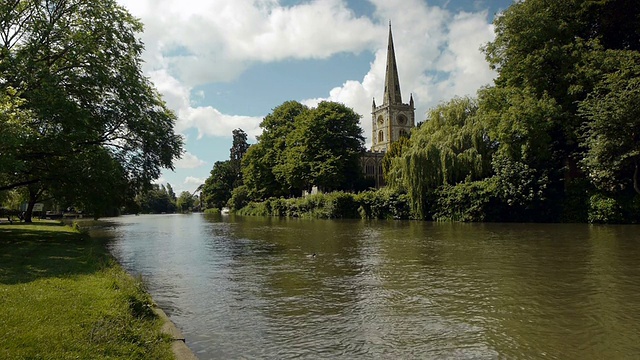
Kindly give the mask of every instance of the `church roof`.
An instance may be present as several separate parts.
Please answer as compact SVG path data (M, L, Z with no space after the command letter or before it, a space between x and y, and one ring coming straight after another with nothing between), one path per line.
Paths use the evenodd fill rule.
M391 22L389 22L389 35L388 42L387 61L385 79L385 85L383 105L394 104L402 104L402 100L399 81L392 34L391 26Z

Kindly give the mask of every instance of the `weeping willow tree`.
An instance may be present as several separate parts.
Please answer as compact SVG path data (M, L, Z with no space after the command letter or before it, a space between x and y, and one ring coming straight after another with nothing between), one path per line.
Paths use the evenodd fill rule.
M492 150L486 130L477 117L478 106L477 101L468 97L456 98L439 105L429 111L426 122L412 133L410 146L404 150L402 155L393 159L386 178L390 186L408 193L413 211L422 218L427 216L429 194L442 185L477 180L488 176L491 171L491 156Z

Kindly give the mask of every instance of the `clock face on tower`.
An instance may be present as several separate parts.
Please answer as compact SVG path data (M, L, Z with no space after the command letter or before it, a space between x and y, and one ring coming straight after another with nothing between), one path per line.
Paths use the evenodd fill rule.
M380 125L384 124L384 120L383 116L378 116L377 121L379 125Z
M407 121L407 117L405 115L401 114L397 116L397 122L398 124L403 126L406 125Z

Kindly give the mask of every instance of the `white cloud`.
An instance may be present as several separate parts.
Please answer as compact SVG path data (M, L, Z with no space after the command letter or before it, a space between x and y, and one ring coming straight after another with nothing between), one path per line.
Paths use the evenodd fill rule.
M480 47L494 38L493 28L488 22L487 12L452 14L438 7L428 7L424 2L415 0L409 3L405 0L372 0L376 7L376 16L381 19L393 19L393 35L401 87L403 96L403 102L408 103L412 93L416 104L416 122L424 121L427 109L454 96L474 95L479 88L492 82L495 74L488 66ZM368 72L361 81L349 80L340 86L330 90L328 97L303 100L306 105L314 105L323 99L345 103L363 116L361 123L366 137L370 140L371 128L371 104L374 96L379 106L382 101L386 63L386 35L383 44L377 52ZM408 12L404 10L409 7L414 10Z
M207 164L206 162L198 158L194 155L188 152L187 152L182 155L182 158L175 163L175 167L178 169L193 169L198 168Z
M183 184L190 185L200 185L204 183L206 179L203 179L195 177L189 176L190 177L186 177L183 183Z
M163 97L169 107L175 111L178 117L176 125L176 131L183 132L191 128L198 129L198 140L205 136L229 136L234 129L242 128L253 141L260 132L259 124L262 120L262 117L253 117L224 114L212 107L196 107L192 106L191 95L191 89L172 76L165 70L157 70L150 73L150 77L158 89L163 95Z
M166 178L163 176L160 177L151 183L159 185L162 184L166 183Z
M232 80L254 62L266 62L290 59L326 58L338 52L359 52L378 42L380 29L367 18L357 18L343 0L331 0L313 1L289 7L282 6L272 0L220 0L214 1L190 0L118 0L136 16L141 17L145 25L145 32L142 36L147 48L145 59L150 69L168 68L189 86Z
M204 94L191 94L197 85L233 80L254 63L280 61L286 59L322 59L341 52L358 53L362 51L376 52L367 74L361 79L346 79L343 84L330 90L325 99L342 102L364 116L361 123L368 138L371 131L370 113L372 97L381 102L386 60L387 20L392 19L397 61L404 103L412 92L416 103L416 121L424 120L426 110L437 103L457 95L473 95L479 87L491 82L495 74L489 69L479 48L483 44L493 39L493 30L486 12L454 14L443 8L428 5L425 0L370 0L375 9L373 18L357 17L344 0L324 0L306 1L294 6L283 6L276 0L117 0L145 23L145 31L142 37L146 47L144 55L145 69L169 105L179 115L175 130L182 132L197 128L199 138L206 136L228 136L234 128L243 128L252 140L260 133L259 124L263 118L224 113L213 107L199 107L192 104L193 98L200 99ZM322 99L306 99L304 103L314 105Z

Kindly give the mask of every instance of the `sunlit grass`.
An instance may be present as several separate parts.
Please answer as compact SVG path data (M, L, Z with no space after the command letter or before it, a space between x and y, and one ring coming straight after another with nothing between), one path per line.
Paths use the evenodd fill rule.
M0 359L92 359L108 358L125 359L172 359L169 339L160 333L160 320L156 318L151 309L151 300L140 282L133 279L113 260L100 240L90 238L73 229L54 222L43 222L30 225L20 224L0 225L0 340Z

